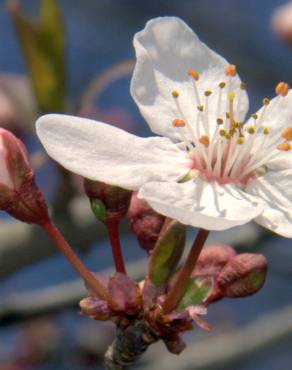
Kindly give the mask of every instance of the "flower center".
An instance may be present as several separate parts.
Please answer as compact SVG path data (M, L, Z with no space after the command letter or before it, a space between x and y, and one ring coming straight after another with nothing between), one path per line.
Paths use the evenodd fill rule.
M263 98L263 106L258 112L253 114L250 120L245 125L237 119L246 84L238 82L237 88L231 89L231 83L237 73L235 65L227 65L224 70L226 79L218 84L214 90L205 90L201 97L198 82L200 77L198 72L192 69L188 71L192 84L197 105L196 122L190 121L184 113L180 93L176 90L172 91L173 98L180 116L172 121L172 125L180 130L181 136L192 162L190 173L181 181L186 181L199 176L210 182L215 181L221 184L234 183L244 186L253 178L262 172L265 168L265 164L282 152L291 150L292 132L292 127L287 127L283 130L275 129L264 124L268 114L270 115L277 111L289 92L289 87L287 83L281 82L276 86L275 91L277 96L272 102L267 98ZM216 108L215 113L209 109L210 99L212 93L215 99L217 94ZM213 98L212 107L215 103Z

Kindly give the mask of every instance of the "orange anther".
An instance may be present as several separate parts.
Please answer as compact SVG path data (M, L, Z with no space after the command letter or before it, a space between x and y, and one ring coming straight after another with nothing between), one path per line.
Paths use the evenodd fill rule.
M281 83L278 83L275 89L275 93L278 95L285 96L288 94L289 90L289 86L288 84L284 82L279 82Z
M277 145L277 149L281 151L287 151L291 150L291 146L288 142L284 142L282 143L281 143Z
M288 141L292 141L292 127L288 127L286 128L282 131L281 136Z
M185 125L185 121L181 119L175 119L172 121L172 125L175 127L184 127Z
M224 71L226 75L226 76L230 76L234 77L236 75L237 71L236 65L228 64L230 65L225 66Z
M210 140L208 136L207 135L203 135L199 138L199 142L202 144L206 147L208 147L210 142Z
M199 81L199 73L195 70L191 68L188 70L188 75L193 78L193 79L197 81L198 79Z

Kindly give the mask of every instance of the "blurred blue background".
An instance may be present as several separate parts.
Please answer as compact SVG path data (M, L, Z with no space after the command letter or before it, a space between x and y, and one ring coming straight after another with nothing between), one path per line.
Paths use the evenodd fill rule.
M202 40L232 63L236 64L241 77L248 85L251 112L257 109L263 97L272 97L276 83L283 80L292 83L292 48L287 47L272 31L270 24L273 9L286 2L278 0L155 0L61 0L60 4L64 17L67 42L66 51L68 71L69 93L72 104L76 103L79 96L94 77L115 63L134 58L132 43L133 35L144 27L146 21L156 16L173 15L183 18L196 32ZM63 310L35 321L23 322L3 322L0 328L0 369L71 370L102 368L101 361L102 352L111 338L112 330L110 326L98 324L78 315L77 303L74 308ZM292 304L292 244L290 240L270 235L254 248L268 257L270 269L266 285L256 296L238 300L225 300L210 307L208 320L214 328L208 338L230 328L239 328L268 313ZM0 286L0 300L5 301L9 295L31 291L74 279L76 275L62 257L56 255L25 268L2 280ZM142 136L151 134L129 95L129 78L122 78L105 89L98 100L99 109L106 111L115 108L121 109L126 114L119 125ZM268 370L291 369L291 337L263 351L257 352L231 365L222 365L222 369L235 370ZM19 73L25 74L26 70L21 51L4 1L0 1L0 72ZM25 348L23 343L38 337L37 333L46 337L56 345L38 364L23 364L24 360L14 361ZM107 243L103 238L83 258L92 270L101 270L113 265ZM38 174L38 180L49 198L55 190L59 175L52 164ZM146 256L138 247L134 238L126 234L123 243L127 261L133 261ZM37 16L39 2L35 0L26 0L21 2L27 13ZM27 134L25 139L33 151L39 147L37 141ZM96 358L94 349L80 343L86 336L94 339L83 340L96 343ZM160 347L161 355L168 356L171 365L172 356ZM200 333L198 338L202 338L208 334ZM113 123L119 120L114 116Z

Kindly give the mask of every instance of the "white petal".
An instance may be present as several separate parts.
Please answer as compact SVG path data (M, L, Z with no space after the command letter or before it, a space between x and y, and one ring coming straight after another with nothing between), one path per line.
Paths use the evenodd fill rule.
M64 115L50 114L37 119L37 134L49 155L67 169L89 179L99 181L133 190L138 189L144 182L152 180L176 180L185 174L189 169L189 161L185 152L180 150L168 138L140 138L110 125L87 119Z
M255 221L265 227L285 237L292 237L292 169L288 170L282 171L269 171L266 175L259 177L250 183L249 187L247 189L248 192L261 198L267 204L263 212Z
M194 91L194 82L188 75L189 68L193 68L201 74L198 83L197 81L201 103L205 104L204 91L209 90L214 92L209 98L209 121L214 125L217 117L218 83L226 80L223 67L227 64L226 60L210 49L200 41L194 32L181 20L175 17L165 17L152 20L147 23L145 29L135 35L134 40L134 46L136 51L137 61L131 84L131 93L142 114L150 126L153 132L174 138L181 139L179 130L172 127L171 123L174 118L187 118L189 123L195 124L198 111ZM245 91L241 91L242 95L240 100L239 109L237 109L237 98L239 94L240 80L237 76L231 79L231 90L236 91L235 107L239 114L235 117L242 122L248 108L248 100ZM175 89L181 94L178 99L185 117L181 117L171 93ZM225 115L227 102L227 86L222 97L222 115Z
M244 224L256 217L262 212L262 204L257 198L245 193L233 185L229 185L221 186L215 183L208 183L198 178L184 183L163 183L155 182L145 184L139 191L138 196L145 199L157 212L177 220L181 223L210 230L224 230L235 226Z

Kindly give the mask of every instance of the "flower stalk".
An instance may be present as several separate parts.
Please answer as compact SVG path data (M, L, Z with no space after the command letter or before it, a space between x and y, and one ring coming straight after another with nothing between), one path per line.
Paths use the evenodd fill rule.
M86 283L92 290L95 293L101 298L107 301L108 294L105 288L96 280L94 276L87 268L79 258L64 238L60 232L54 224L49 220L45 221L47 222L42 223L42 227L47 234L60 251L74 268L77 272L84 280Z
M190 252L185 263L179 272L174 284L171 290L167 296L165 301L162 306L164 313L168 313L175 309L180 301L185 291L189 279L198 259L206 240L209 234L209 230L200 229L191 248Z
M120 242L119 227L119 220L115 219L109 219L109 220L105 222L107 228L110 241L112 250L113 260L114 258L115 267L117 272L126 274L126 270L123 256Z

